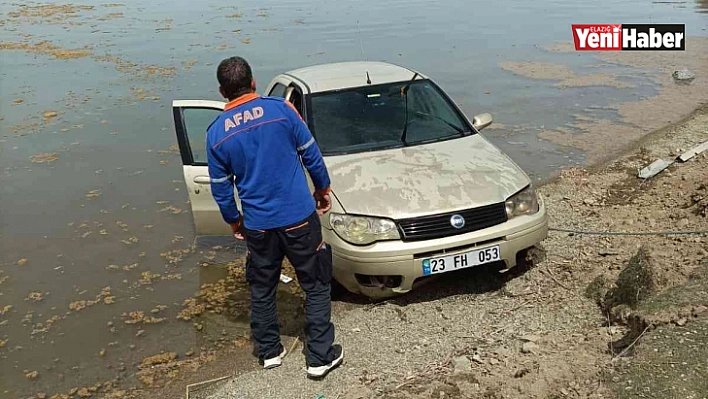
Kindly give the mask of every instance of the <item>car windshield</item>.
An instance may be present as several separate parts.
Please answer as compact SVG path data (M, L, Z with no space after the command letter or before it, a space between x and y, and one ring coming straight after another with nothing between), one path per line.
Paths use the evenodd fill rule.
M312 96L312 125L319 147L324 154L337 154L367 151L432 142L465 135L470 133L468 125L437 87L429 80L422 79L388 84L358 87L353 89L316 94Z

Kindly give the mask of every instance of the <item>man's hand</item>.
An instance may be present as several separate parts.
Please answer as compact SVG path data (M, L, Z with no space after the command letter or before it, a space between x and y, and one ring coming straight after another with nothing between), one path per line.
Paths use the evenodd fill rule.
M329 193L328 195L329 190L327 190L325 194L317 191L313 194L316 202L316 209L319 216L321 216L328 212L331 208L331 199Z
M231 223L230 225L233 233L236 240L243 241L245 241L245 237L243 231L242 219L240 219L235 223Z

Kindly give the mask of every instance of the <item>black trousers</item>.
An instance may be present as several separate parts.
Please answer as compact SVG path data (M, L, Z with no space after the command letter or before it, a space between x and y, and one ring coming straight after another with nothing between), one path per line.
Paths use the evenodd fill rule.
M260 360L271 358L280 354L283 348L280 339L276 305L276 292L281 272L282 261L286 255L294 267L300 284L306 295L306 358L308 366L320 366L328 364L335 359L331 349L334 339L334 327L330 320L331 316L331 296L332 256L331 249L322 239L321 226L318 214L315 212L306 219L291 226L266 231L246 229L246 241L248 250L246 266L246 276L250 286L251 304L251 329L258 346Z

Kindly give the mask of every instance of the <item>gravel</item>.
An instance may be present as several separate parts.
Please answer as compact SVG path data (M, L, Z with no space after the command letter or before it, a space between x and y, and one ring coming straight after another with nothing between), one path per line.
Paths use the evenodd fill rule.
M555 304L554 295L544 294L535 298L543 303L531 304L523 297L511 297L499 294L498 286L480 286L479 279L485 279L484 273L463 273L459 276L468 276L455 286L451 295L448 287L426 287L424 292L428 294L437 293L438 297L427 298L412 294L406 301L361 307L335 316L334 321L337 331L337 341L345 348L345 363L322 381L307 380L301 345L286 358L282 367L272 370L258 370L241 375L224 384L210 399L235 398L294 398L313 399L320 393L326 398L344 398L350 387L366 382L378 395L393 392L401 379L424 374L437 367L448 368L454 363L464 372L483 365L480 361L470 362L471 358L483 359L495 347L500 347L497 353L519 353L521 342L511 334L529 334L542 329L545 324L559 325L558 333L577 331L585 323L587 315L594 313L593 304L577 305L587 311L574 315L568 314ZM524 278L507 285L507 289L522 289L519 284L527 285ZM453 354L469 351L471 356L452 362ZM536 271L532 271L536 278L548 281ZM479 354L473 355L471 347L479 347ZM550 309L557 309L551 314L543 314ZM456 294L460 291L468 291L464 294ZM505 356L496 355L504 360Z

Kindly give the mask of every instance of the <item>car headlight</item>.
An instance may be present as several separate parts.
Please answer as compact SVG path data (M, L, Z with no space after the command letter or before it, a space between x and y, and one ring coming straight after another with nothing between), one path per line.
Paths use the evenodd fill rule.
M517 216L534 214L539 211L539 206L536 194L532 186L529 186L510 197L505 203L507 216L510 219Z
M364 245L383 240L401 239L395 223L391 220L387 219L349 215L336 213L330 213L330 224L338 235L347 242L358 245Z

